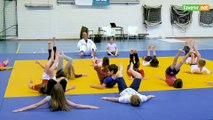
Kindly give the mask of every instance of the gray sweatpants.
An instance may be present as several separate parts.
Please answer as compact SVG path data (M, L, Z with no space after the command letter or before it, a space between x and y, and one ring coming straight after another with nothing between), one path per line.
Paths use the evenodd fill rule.
M64 57L60 55L59 58L59 63L57 69L57 71L64 68L63 62L65 58L65 60L66 60L68 65L71 65L72 63L72 58L65 55L64 56Z

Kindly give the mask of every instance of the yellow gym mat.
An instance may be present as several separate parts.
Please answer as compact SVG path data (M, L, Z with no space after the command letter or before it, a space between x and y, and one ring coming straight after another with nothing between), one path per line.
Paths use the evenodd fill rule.
M39 65L35 64L35 60L16 60L14 65L14 69L12 71L8 85L6 90L5 97L18 97L31 96L35 96L42 95L35 91L28 88L28 84L29 80L33 80L35 85L41 82L42 72L43 74L43 69ZM113 93L118 92L117 85L113 88L109 89L99 90L88 87L92 84L99 84L98 76L97 76L96 72L91 65L92 65L91 59L74 59L74 62L73 62L76 73L85 73L89 76L75 79L76 80L69 80L67 88L71 85L76 86L76 89L70 91L65 94L85 94L106 93ZM155 76L158 75L164 77L165 70L168 66L172 64L173 57L158 57L160 64L159 68L146 67L142 67L142 65L139 67L144 69L147 80L143 80L139 91L148 91L169 90L175 90L175 88L168 86L164 81L156 79ZM182 79L184 84L182 89L199 88L204 88L211 87L210 85L206 85L204 81L213 81L213 75L207 75L189 74L182 71L191 69L189 65L184 64L181 69L177 77ZM130 85L132 81L128 77L126 73L126 68L129 63L129 58L111 58L110 63L118 64L122 63L124 70L123 75L124 73L124 78L127 84ZM206 60L207 64L206 67L211 71L213 71L213 61ZM42 64L46 64L46 60L40 60ZM180 61L183 57L180 57L179 60Z

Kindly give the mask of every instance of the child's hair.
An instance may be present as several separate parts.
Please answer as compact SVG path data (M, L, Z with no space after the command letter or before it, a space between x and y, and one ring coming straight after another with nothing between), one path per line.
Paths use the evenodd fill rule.
M112 36L108 38L108 41L112 40L110 39L114 40L114 36Z
M46 94L47 92L47 84L41 84L39 87L38 91L40 92L38 93Z
M199 59L198 64L200 67L204 67L206 65L206 61L202 59Z
M175 80L173 84L174 87L177 88L182 88L183 84L182 79L179 79L179 78Z
M58 70L56 74L56 78L66 77L66 76L63 69L59 69L61 70Z
M66 75L67 79L75 79L75 72L74 68L72 64L69 64L67 63L64 69L64 74Z
M158 67L159 63L158 59L156 57L152 58L152 59L150 63L151 66L154 67Z
M105 67L109 65L109 58L108 57L104 57L103 59L102 66Z
M66 106L66 100L63 88L62 87L60 84L56 84L56 86L55 84L52 90L51 91L51 95L50 93L51 97L51 111L55 111L59 110L66 111L70 111L69 107Z
M130 102L132 106L140 106L141 102L141 100L139 96L137 95L132 95L130 99Z
M62 78L60 81L60 83L64 91L65 93L66 91L67 82L66 78Z
M117 65L113 64L112 64L110 65L109 66L109 70L110 72L113 71L113 74L116 74L118 70L118 69Z

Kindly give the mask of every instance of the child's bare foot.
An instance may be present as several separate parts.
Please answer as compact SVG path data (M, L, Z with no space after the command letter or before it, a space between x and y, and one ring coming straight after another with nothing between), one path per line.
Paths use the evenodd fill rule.
M137 53L137 50L133 49L129 52L132 54Z
M149 80L145 77L141 78L144 80Z
M80 54L80 56L84 56L84 52L80 52L79 56Z
M9 59L6 59L6 60L2 62L7 66L9 63Z
M183 53L185 51L181 49L180 48L178 52L181 53Z
M61 54L64 58L65 55L63 51L61 51Z
M207 81L205 81L206 84L213 85L213 82Z
M28 86L31 90L33 87L33 81L31 79L28 84Z
M121 63L119 65L119 70L122 71L123 71L123 67Z
M87 74L83 73L82 76L87 77L85 76L89 76Z
M151 49L153 47L149 45L148 48L149 49Z
M153 51L155 48L156 50L156 45L152 46Z

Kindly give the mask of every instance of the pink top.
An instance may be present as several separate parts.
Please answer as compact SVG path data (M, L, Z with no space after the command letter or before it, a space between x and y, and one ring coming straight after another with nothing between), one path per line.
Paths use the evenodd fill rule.
M2 62L0 62L0 67L6 67L6 65Z

